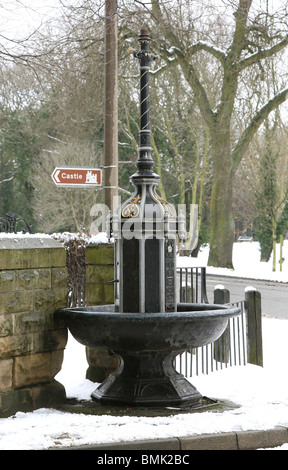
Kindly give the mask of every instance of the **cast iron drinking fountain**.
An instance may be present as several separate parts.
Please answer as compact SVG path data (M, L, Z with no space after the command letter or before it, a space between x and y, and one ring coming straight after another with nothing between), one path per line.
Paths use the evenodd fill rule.
M85 346L110 350L118 356L119 366L96 389L92 394L93 399L106 404L118 404L142 407L177 407L202 408L203 397L193 385L173 367L175 357L190 348L196 348L214 341L225 331L229 318L240 314L239 308L209 304L176 303L176 236L184 230L182 218L176 216L175 208L162 199L156 192L160 177L152 171L154 164L151 155L149 113L149 72L150 62L155 58L148 50L150 39L146 30L141 30L139 38L140 50L132 51L140 64L140 111L139 154L136 164L138 171L130 178L136 190L132 197L122 204L110 218L108 235L115 238L115 304L111 305L57 309L55 316L63 320L75 339Z

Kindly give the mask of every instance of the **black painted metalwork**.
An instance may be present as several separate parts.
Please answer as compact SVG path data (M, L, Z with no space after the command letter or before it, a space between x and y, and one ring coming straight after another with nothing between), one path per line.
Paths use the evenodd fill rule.
M179 295L180 303L184 302L197 303L208 303L208 300L206 286L206 267L195 267L185 267L177 268L177 272L180 285L180 291Z
M64 320L70 331L77 341L90 347L106 348L111 350L119 357L119 367L91 394L93 398L105 403L118 403L142 406L180 406L201 407L202 397L198 390L181 375L176 371L173 364L176 356L192 346L196 348L213 341L222 334L228 324L228 320L238 314L239 308L208 304L178 304L177 311L169 313L155 313L147 314L115 312L115 305L95 306L58 310L58 316Z
M140 50L133 50L133 56L139 60L140 70L140 119L139 142L139 156L136 163L138 170L138 174L133 176L136 177L150 176L159 179L158 175L152 173L152 169L154 165L154 162L151 156L151 142L150 119L150 104L149 81L149 70L151 61L156 60L157 57L149 52L149 44L151 40L146 30L142 28L138 41L140 45Z
M108 236L115 238L115 305L61 309L55 312L56 317L64 320L76 340L89 347L110 349L119 357L119 367L92 393L91 397L104 403L123 403L140 406L186 406L200 408L203 404L203 398L196 388L174 369L174 358L187 349L202 346L217 339L224 331L228 323L228 319L239 314L239 308L215 305L176 302L176 241L177 231L183 233L183 229L176 215L175 207L162 199L156 191L160 177L152 171L154 164L151 156L149 110L149 63L155 58L148 50L150 39L146 30L142 30L139 37L140 51L132 52L140 63L140 113L139 154L136 164L138 172L131 176L131 181L135 188L134 194L111 216Z
M0 232L11 233L16 233L21 231L24 235L26 233L32 233L32 225L29 225L25 219L16 215L15 213L7 213L4 217L0 217ZM25 227L20 230L23 226Z
M115 303L119 305L119 311L129 313L135 312L144 313L175 311L176 307L176 286L175 281L177 218L174 206L163 200L157 192L157 188L160 178L153 170L154 162L151 155L150 106L149 85L149 70L151 62L158 57L149 52L149 44L151 40L146 30L142 29L139 38L140 50L133 50L133 56L139 60L140 74L140 121L138 158L136 162L137 172L131 176L131 182L135 188L134 195L122 205L117 213L113 215L110 233L116 240L116 264L115 269L118 281L115 285Z

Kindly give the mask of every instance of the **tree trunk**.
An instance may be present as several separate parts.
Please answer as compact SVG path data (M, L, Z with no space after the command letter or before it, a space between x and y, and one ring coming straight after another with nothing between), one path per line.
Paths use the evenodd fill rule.
M233 268L232 256L234 237L234 221L232 209L233 182L233 178L231 158L229 145L230 144L221 146L217 145L217 149L214 160L214 179L212 184L212 188L210 212L210 247L208 265L218 267Z

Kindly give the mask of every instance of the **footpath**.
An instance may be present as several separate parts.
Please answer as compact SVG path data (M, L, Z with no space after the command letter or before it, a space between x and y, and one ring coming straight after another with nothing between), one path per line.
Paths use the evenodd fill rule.
M51 448L48 450L79 450L114 451L156 451L169 452L182 451L205 450L253 450L279 447L288 442L288 427L278 426L272 429L254 430L246 431L224 432L209 434L195 434L191 433L191 436L175 436L167 438L160 438L140 440L100 443L80 446ZM110 415L151 416L167 416L172 414L185 413L192 413L197 410L182 409L177 411L160 408L159 409L135 408L122 407L115 405L109 406L109 409L99 403L83 401L79 402L72 399L69 403L58 408L60 410L75 413L87 413L97 415L109 414ZM209 405L209 399L203 397L204 400L208 400L208 405L206 409L210 408L212 412L220 413L226 410L239 407L231 402L220 402Z
M246 431L215 434L196 435L189 437L172 437L174 438L124 442L119 442L103 444L99 444L75 447L68 447L59 449L49 449L52 450L81 450L112 451L134 451L138 450L153 451L182 451L205 450L253 450L278 447L288 442L288 428L279 427L269 430Z

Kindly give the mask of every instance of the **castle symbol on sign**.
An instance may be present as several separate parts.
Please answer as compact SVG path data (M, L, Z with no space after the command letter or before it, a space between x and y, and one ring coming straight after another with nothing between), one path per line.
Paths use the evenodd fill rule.
M87 171L86 178L85 184L86 183L90 183L88 184L95 183L97 184L97 173L93 174L92 171Z

